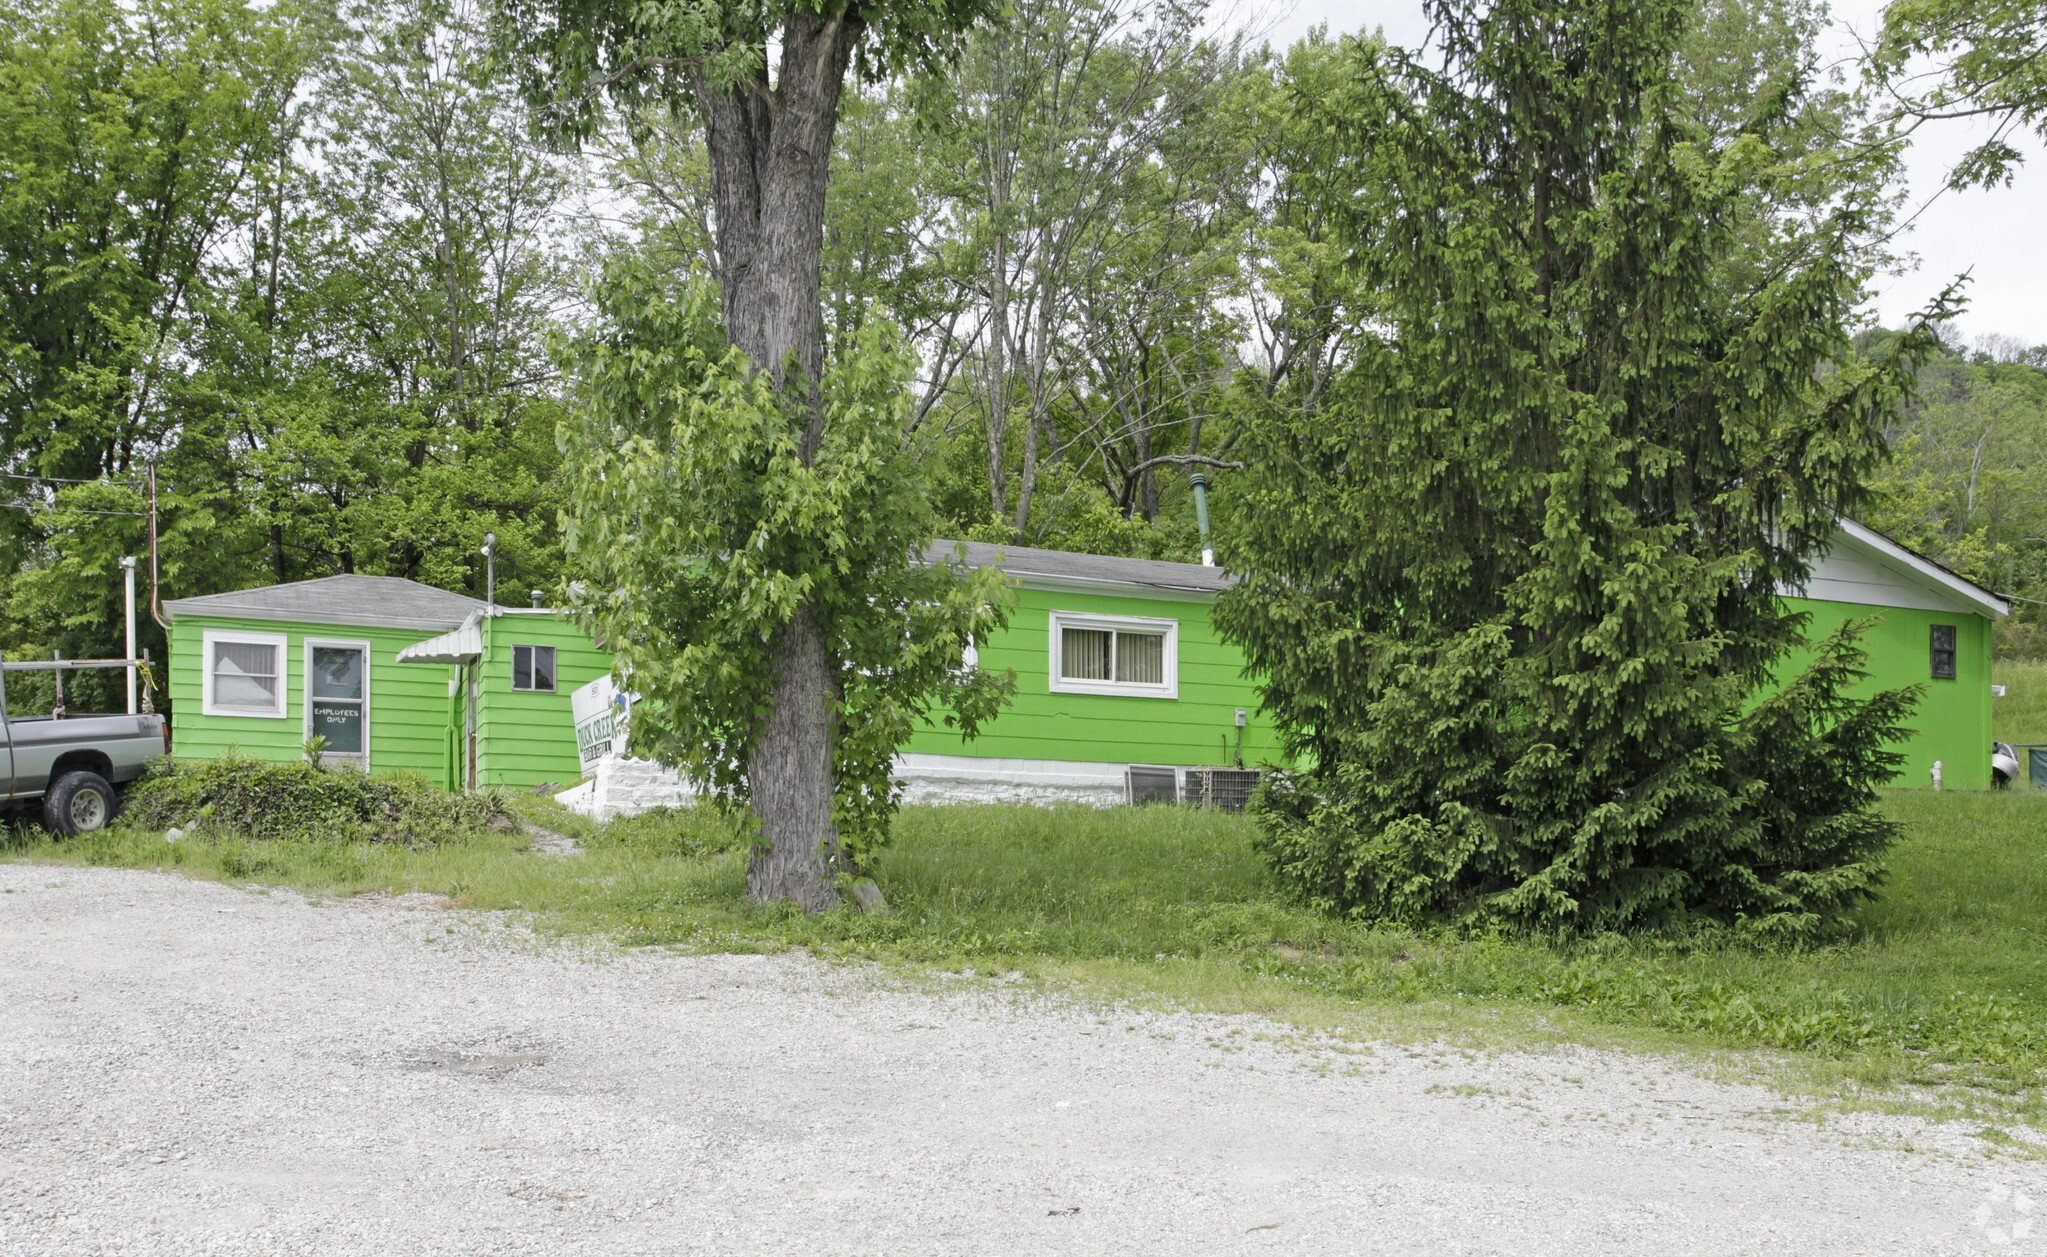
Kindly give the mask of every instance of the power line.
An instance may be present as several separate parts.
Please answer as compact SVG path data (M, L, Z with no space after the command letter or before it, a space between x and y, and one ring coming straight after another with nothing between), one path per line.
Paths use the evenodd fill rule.
M109 516L128 516L140 518L147 518L147 511L123 511L74 508L52 503L37 503L22 501L0 502L0 506L12 507L33 512L58 512L62 513Z
M58 484L123 486L133 488L138 487L139 482L131 480L111 480L103 478L85 479L73 479L17 473L0 472L0 478Z

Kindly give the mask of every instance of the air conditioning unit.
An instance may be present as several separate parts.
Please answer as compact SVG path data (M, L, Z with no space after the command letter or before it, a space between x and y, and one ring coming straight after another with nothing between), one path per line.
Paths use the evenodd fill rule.
M1235 813L1243 812L1261 777L1257 770L1230 768L1187 769L1184 801L1190 805Z
M1171 766L1151 766L1131 765L1126 770L1126 788L1127 800L1130 804L1161 803L1173 804L1179 802L1178 771Z

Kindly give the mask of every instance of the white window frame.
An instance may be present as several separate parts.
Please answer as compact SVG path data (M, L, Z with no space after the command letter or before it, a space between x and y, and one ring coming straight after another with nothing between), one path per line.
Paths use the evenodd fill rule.
M1117 616L1052 610L1049 614L1049 678L1050 692L1164 699L1178 699L1178 619ZM1154 634L1163 634L1162 684L1068 679L1063 677L1063 635L1066 628Z
M323 751L323 758L367 768L371 750L371 684L372 652L370 641L307 636L303 641L302 696L302 742L310 741L313 732L311 721L314 700L312 689L314 676L313 653L315 647L354 649L361 651L363 663L363 691L362 708L363 748L361 752Z
M555 645L527 642L512 643L511 669L512 683L511 690L515 693L555 694L561 692L558 674L559 650ZM523 648L529 650L545 649L549 651L554 664L554 670L550 672L551 686L545 690L534 686L520 687L516 685L516 651Z
M209 717L284 719L288 713L289 640L285 634L208 629L202 632L202 715ZM216 644L268 646L274 648L279 672L276 688L276 703L273 710L265 711L244 707L220 707L215 702L215 648Z

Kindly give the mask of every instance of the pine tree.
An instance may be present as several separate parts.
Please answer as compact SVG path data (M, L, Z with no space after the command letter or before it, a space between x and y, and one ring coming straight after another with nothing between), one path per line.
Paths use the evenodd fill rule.
M1898 401L1919 334L1886 361L1857 360L1847 336L1863 275L1857 238L1870 207L1845 202L1819 223L1782 222L1777 269L1727 268L1725 256L1780 177L1771 146L1791 101L1718 138L1688 117L1672 71L1688 5L1670 0L1446 0L1431 6L1442 65L1355 40L1342 86L1296 102L1328 149L1295 175L1348 247L1352 301L1347 368L1317 396L1300 393L1255 420L1228 562L1246 577L1218 606L1218 623L1244 648L1302 774L1279 782L1261 803L1265 850L1282 877L1324 905L1364 917L1488 919L1538 929L1628 929L1697 913L1804 931L1871 891L1890 829L1869 810L1913 694L1851 700L1860 655L1850 635L1828 641L1812 667L1766 700L1804 630L1776 593L1800 582L1883 451L1879 421Z

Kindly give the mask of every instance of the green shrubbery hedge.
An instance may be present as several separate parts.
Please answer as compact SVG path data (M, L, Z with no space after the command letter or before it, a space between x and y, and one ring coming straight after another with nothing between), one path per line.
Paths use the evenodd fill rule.
M191 762L163 759L127 792L122 819L130 826L162 831L173 827L265 839L342 839L419 844L433 843L489 829L512 831L520 826L497 791L454 795L418 775L372 775L349 770L323 769L304 763L276 764L241 758Z

